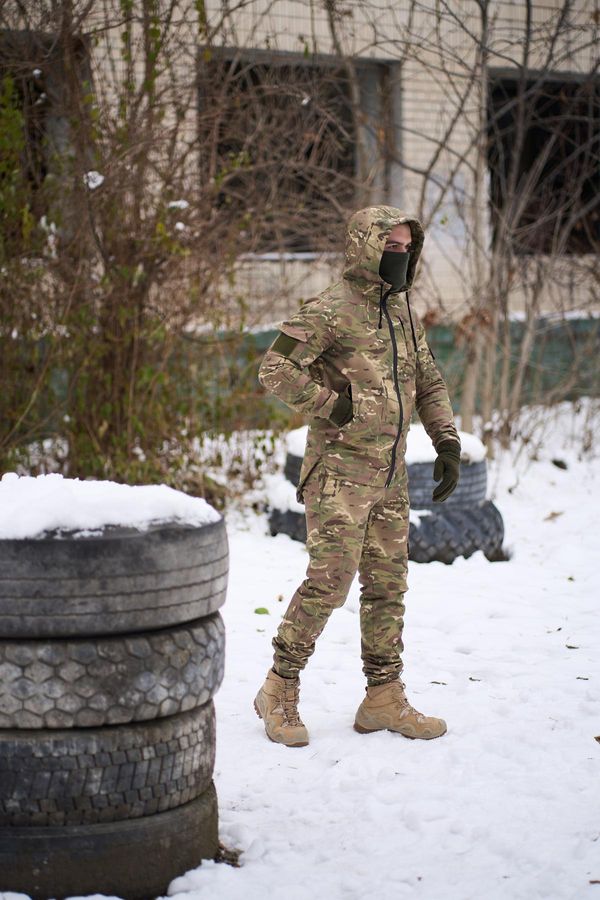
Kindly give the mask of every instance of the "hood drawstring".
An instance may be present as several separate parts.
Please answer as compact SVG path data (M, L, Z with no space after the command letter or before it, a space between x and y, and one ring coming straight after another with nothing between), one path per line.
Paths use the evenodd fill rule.
M379 330L382 326L382 320L387 300L393 288L388 289L383 296L383 283L381 283L380 286L379 317L378 328Z
M383 295L383 282L380 285L379 316L378 329L382 328L382 323L383 315L388 297L393 289L391 288ZM410 306L409 293L407 290L406 295L407 305L415 353L418 353L418 348L415 330Z
M418 351L417 342L411 311L409 297L409 293L407 290L406 294L407 304L412 334L415 352L416 354Z

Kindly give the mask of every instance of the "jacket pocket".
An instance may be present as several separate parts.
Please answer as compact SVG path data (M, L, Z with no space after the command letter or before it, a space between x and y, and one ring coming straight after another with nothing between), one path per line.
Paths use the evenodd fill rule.
M378 395L369 393L361 393L357 394L353 392L353 417L351 421L341 428L333 438L334 441L357 450L368 450L378 441L382 426L382 397Z
M355 391L353 391L351 382L346 389L346 393L350 400L352 405L352 418L342 426L340 426L339 431L346 433L347 431L358 418L358 400Z

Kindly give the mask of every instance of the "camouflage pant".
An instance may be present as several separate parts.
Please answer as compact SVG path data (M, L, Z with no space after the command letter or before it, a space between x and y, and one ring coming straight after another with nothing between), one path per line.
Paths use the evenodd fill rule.
M333 609L342 606L358 568L361 587L360 606L361 652L364 672L370 685L385 683L398 677L401 671L402 636L408 553L409 506L406 474L400 484L386 488L373 488L348 481L328 473L320 462L304 487L307 527L307 546L309 561L306 578L294 595L273 641L275 671L283 677L295 677L306 664Z

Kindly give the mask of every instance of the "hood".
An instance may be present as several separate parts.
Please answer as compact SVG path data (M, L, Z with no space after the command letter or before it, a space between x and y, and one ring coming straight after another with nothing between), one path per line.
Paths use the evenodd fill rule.
M390 230L397 224L409 224L412 235L412 248L407 275L406 289L412 287L424 240L424 230L418 219L396 208L388 206L376 206L362 209L354 213L347 223L345 253L345 262L343 277L357 283L357 287L367 290L373 286L382 284L382 280L378 273L381 256Z

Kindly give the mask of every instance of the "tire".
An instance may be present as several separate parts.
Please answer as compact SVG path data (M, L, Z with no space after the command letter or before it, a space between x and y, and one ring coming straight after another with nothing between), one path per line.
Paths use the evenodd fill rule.
M32 539L0 541L0 633L3 637L36 638L122 634L163 628L201 618L214 612L224 604L227 583L228 551L224 520L199 527L174 523L153 525L146 531L120 527L107 528L99 535L75 538L63 535Z
M303 514L291 511L282 511L274 509L270 512L269 519L269 524L271 536L274 536L280 533L286 534L296 541L305 542L307 537L306 524L306 520Z
M504 537L504 528L501 514L490 500L469 509L445 509L422 517L419 524L410 523L409 534L409 560L419 562L439 561L450 564L459 556L468 557L478 550L482 550L489 561L499 561L507 558L502 549ZM306 541L306 529L305 518L302 514L290 511L271 510L269 521L271 535L283 533L298 541Z
M462 463L460 469L460 478L457 487L444 503L445 507L471 507L482 503L485 499L487 488L487 464L486 460L474 463ZM433 504L432 493L437 484L433 479L433 462L408 464L407 467L410 503L412 509L438 509L438 504ZM286 478L297 487L299 482L302 457L287 453L284 473Z
M214 707L212 702L186 713L142 724L94 729L54 731L0 731L0 827L83 825L144 817L182 805L201 795L211 782L215 755L215 724Z
M2 890L23 893L36 900L92 895L102 895L139 900L165 896L170 882L179 875L198 866L202 859L213 859L218 849L218 813L215 789L211 782L205 792L192 801L175 809L141 819L103 824L46 828L0 828L0 871L2 875Z
M482 550L487 558L493 561L506 558L501 551L504 538L504 528L501 514L491 501L487 501L479 506L468 509L450 509L430 514L422 517L419 524L411 523L409 533L409 559L418 562L440 561L449 564L460 556L467 558L478 550Z
M473 507L482 503L485 499L487 488L487 464L486 460L474 463L461 463L459 481L457 487L444 503L445 508ZM433 462L412 464L407 466L410 506L414 509L439 509L439 504L435 504L432 499L432 493L437 484L433 479Z
M224 624L219 612L183 626L133 635L90 639L0 640L0 728L40 729L45 728L96 727L146 720L173 715L204 705L213 697L222 681L224 666Z
M296 487L298 486L300 478L300 474L303 458L295 455L288 452L286 458L284 473L285 477Z

